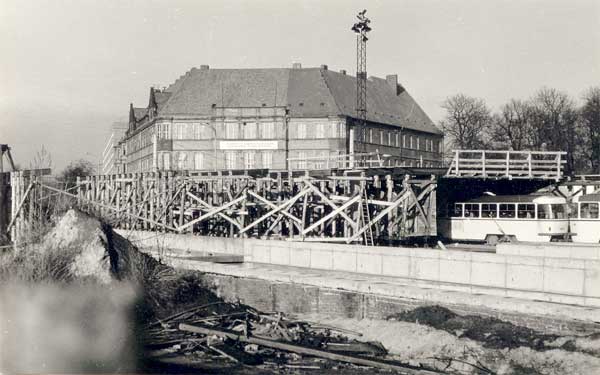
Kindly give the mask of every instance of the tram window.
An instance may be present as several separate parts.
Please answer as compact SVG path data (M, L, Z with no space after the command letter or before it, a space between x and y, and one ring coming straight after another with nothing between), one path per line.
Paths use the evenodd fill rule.
M551 212L550 205L546 204L539 204L538 207L538 219L551 219L552 217Z
M462 217L463 215L463 205L460 203L458 203L454 205L453 209L449 209L449 214L450 212L451 217Z
M580 210L581 218L592 219L596 219L600 218L600 204L598 203L581 203L580 206Z
M496 218L497 216L497 204L482 204L481 209L482 217L491 218Z
M467 217L472 217L476 218L480 216L479 213L479 204L465 204L464 207L464 216Z
M551 205L553 216L553 218L558 219L563 219L567 218L566 207L566 205L562 204L553 204Z
M500 204L499 210L500 214L500 218L514 218L515 216L515 204Z
M533 204L518 204L517 207L517 212L518 218L534 218L535 216L535 205Z

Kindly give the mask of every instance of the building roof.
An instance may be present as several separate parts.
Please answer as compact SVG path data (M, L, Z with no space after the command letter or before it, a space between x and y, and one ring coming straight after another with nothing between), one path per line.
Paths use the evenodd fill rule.
M133 107L134 114L136 119L138 120L143 118L147 113L147 108L145 108Z
M155 91L155 98L158 108L158 116L193 115L211 115L213 107L264 107L287 106L291 117L316 117L341 116L356 117L356 77L322 68L227 69L206 69L193 68L178 79L164 91ZM369 121L438 134L442 133L403 87L394 83L395 87L383 78L369 77L367 84L367 117Z
M164 92L159 91L155 91L154 93L157 106L159 111L162 109L163 105L167 102L171 95L171 92L163 91Z

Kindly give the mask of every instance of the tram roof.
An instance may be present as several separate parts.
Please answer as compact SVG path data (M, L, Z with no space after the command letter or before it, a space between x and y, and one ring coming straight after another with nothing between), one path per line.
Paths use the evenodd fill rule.
M546 195L507 195L489 196L487 195L464 202L467 203L547 203L551 204L556 203L565 203L565 199L561 197L552 196Z
M577 202L600 202L600 193L592 193L594 194L589 194L576 197L574 200Z

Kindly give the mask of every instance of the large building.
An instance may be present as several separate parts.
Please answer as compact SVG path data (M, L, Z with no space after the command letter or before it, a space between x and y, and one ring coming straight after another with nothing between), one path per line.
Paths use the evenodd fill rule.
M126 162L122 140L128 129L128 124L125 122L116 122L112 124L110 134L102 153L101 170L100 172L105 175L124 173L125 171L125 162Z
M302 68L298 63L292 68L264 69L211 69L207 66L192 69L164 89L151 88L148 106L141 108L130 106L128 129L120 144L126 156L126 172L141 172L161 170L196 170L200 171L267 168L276 170L335 167L335 159L352 154L377 152L385 156L386 163L394 165L429 167L440 165L443 135L399 82L396 75L388 75L385 79L370 77L367 84L367 126L361 126L356 114L356 78L343 71L331 71L325 64L318 68Z

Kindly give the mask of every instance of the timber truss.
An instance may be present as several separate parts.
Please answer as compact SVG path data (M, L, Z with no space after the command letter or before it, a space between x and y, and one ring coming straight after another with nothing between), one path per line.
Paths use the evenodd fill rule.
M125 229L154 230L228 237L270 237L301 241L309 241L374 244L383 244L415 237L436 235L436 177L412 179L407 175L394 174L392 169L371 171L346 171L341 174L312 175L308 172L292 175L272 172L260 177L243 174L190 175L185 173L150 173L88 177L79 181L77 193L72 195L81 207L98 212L115 226Z

